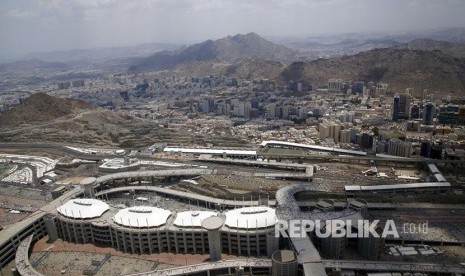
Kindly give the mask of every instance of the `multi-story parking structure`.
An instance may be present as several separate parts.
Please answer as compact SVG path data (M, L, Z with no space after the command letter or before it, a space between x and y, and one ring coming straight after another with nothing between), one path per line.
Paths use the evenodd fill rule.
M228 254L246 256L269 256L276 248L276 239L267 238L270 232L274 232L274 226L277 221L274 209L262 206L248 207L230 210L222 213L211 211L188 211L176 212L150 206L137 206L120 209L108 206L105 202L95 199L73 199L56 209L55 215L58 234L64 240L77 243L89 243L110 246L120 251L136 254L147 254L165 252L204 254L210 252L209 236L209 230L202 226L202 221L211 217L217 217L221 218L222 223L218 225L220 240L216 247L220 247L222 252Z

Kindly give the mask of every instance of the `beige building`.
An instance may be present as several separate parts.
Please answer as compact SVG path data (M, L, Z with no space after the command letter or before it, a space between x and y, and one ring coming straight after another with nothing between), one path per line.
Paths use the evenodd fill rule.
M210 211L194 211L174 212L151 206L140 206L118 209L108 206L105 202L94 199L73 199L58 208L55 214L58 235L64 240L76 243L90 243L111 246L117 250L134 254L147 254L165 252L204 254L210 252L210 246L214 246L226 254L246 256L269 256L276 248L277 239L266 238L270 231L274 233L274 226L277 220L274 209L267 207L246 207L232 210L221 213ZM225 223L218 226L219 240L220 244L210 245L212 238L209 239L209 229L202 227L202 223L206 218L219 217Z

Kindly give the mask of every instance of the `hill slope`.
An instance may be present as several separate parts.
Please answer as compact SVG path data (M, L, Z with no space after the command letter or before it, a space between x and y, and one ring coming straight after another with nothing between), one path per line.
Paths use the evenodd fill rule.
M10 110L0 118L0 127L11 126L22 124L31 124L43 122L49 122L61 117L69 115L81 110L94 110L96 107L83 101L53 97L43 93L37 93L26 99L22 105L17 106Z
M407 49L414 50L433 51L438 50L448 55L459 58L465 58L465 44L453 43L443 41L439 41L431 39L417 39L393 48L398 49Z
M176 67L175 72L185 75L194 75L198 76L211 75L221 75L243 79L270 79L274 80L286 67L286 65L280 62L255 59L253 60L249 59L245 59L234 63L228 63L223 61L217 60L199 61L186 63Z
M95 146L130 147L145 147L158 142L167 142L177 144L190 144L192 139L189 127L168 130L158 123L134 117L124 112L118 112L97 108L81 101L53 97L43 94L36 94L31 96L21 105L11 110L7 114L0 118L0 142L7 142L45 143L78 144ZM242 145L248 142L229 137L221 138L215 137L215 144L230 146ZM196 141L205 144L211 142L212 137L206 136Z
M257 59L289 62L295 56L296 52L281 45L275 44L266 40L254 33L243 35L239 34L234 36L230 36L214 41L210 40L197 44L191 46L187 48L173 52L164 51L153 55L147 58L142 59L134 66L139 70L153 70L172 69L178 65L190 62L211 60L215 59L228 62L235 62L244 59Z
M287 82L291 80L296 81L300 81L306 84L312 83L316 86L326 85L329 78L339 78L347 80L382 81L388 83L394 90L401 91L408 87L414 88L415 93L420 93L425 89L432 91L438 90L443 91L459 91L465 94L465 60L452 57L441 52L433 51L419 51L404 49L376 49L355 55L329 59L320 59L306 63L300 62L294 63L287 67L281 74L281 80Z

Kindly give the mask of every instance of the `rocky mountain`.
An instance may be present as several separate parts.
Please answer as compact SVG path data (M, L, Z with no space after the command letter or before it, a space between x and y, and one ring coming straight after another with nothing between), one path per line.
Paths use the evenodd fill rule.
M38 93L30 96L21 104L11 109L7 113L0 117L0 127L16 126L22 124L33 124L52 121L59 118L84 110L91 110L96 109L96 107L83 101L71 99L59 98L48 95L44 93Z
M171 69L181 64L198 61L215 60L215 59L227 62L235 62L244 59L257 59L287 62L291 61L295 56L297 52L280 45L268 41L254 33L249 33L245 35L239 34L234 36L230 36L217 40L209 40L174 52L166 51L157 53L147 58L142 59L131 68L134 70L156 70Z
M392 48L399 49L421 50L426 51L440 51L448 55L459 58L465 58L465 43L454 43L443 41L439 41L431 39L417 39L404 44L401 44Z
M245 59L234 63L230 63L215 59L215 60L202 61L190 62L177 66L174 71L182 75L194 75L198 76L213 75L224 75L228 77L234 77L244 79L275 79L286 67L286 65L278 61L274 61L254 59Z
M425 89L432 91L443 91L460 92L465 94L465 60L453 57L445 54L439 51L424 51L404 49L388 49L377 49L361 53L354 55L328 59L320 59L309 62L297 62L290 65L281 73L280 78L283 82L295 81L299 81L305 84L312 84L317 87L327 85L328 78L340 78L346 80L382 81L388 83L393 90L402 91L408 87L414 88L415 93L420 93Z

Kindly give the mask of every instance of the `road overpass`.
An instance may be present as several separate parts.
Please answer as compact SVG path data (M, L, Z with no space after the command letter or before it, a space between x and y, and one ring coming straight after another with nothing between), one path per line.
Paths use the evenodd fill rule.
M114 180L125 179L140 179L145 178L166 177L177 176L186 177L190 177L194 176L214 174L216 172L211 169L202 169L195 168L191 169L179 169L161 170L139 171L123 172L104 175L97 178L94 184L97 186L103 183L109 182Z
M155 271L151 272L146 272L127 275L130 276L177 276L190 275L194 274L198 276L201 272L209 276L211 271L216 273L212 275L217 275L218 272L227 274L228 275L235 275L235 269L240 267L250 271L252 270L260 269L261 272L265 271L271 275L271 267L272 263L270 259L260 259L250 258L246 259L240 259L211 262L193 265L179 267Z
M327 268L331 268L346 269L364 271L391 272L410 272L433 273L447 274L458 275L465 275L465 267L460 265L449 265L434 263L417 263L395 262L388 262L370 261L364 260L360 261L342 260L322 260L323 265Z
M400 203L384 202L386 203L380 202L368 202L367 209L372 209L401 210L424 209L431 209L452 210L465 209L465 204L444 204L422 203ZM311 200L300 200L296 203L301 207L308 207L313 208L311 207L317 208L317 201ZM347 208L347 201L339 201L335 200L334 208Z
M222 199L181 191L155 186L123 186L125 187L120 187L103 190L95 194L95 197L100 197L104 198L106 195L116 193L121 193L133 191L146 192L151 192L166 195L170 197L180 198L187 199L193 201L197 201L205 203L207 206L212 207L217 206L221 208L224 207L239 207L260 206L260 201L240 200L232 200ZM269 201L268 205L273 206L275 205L275 201Z

